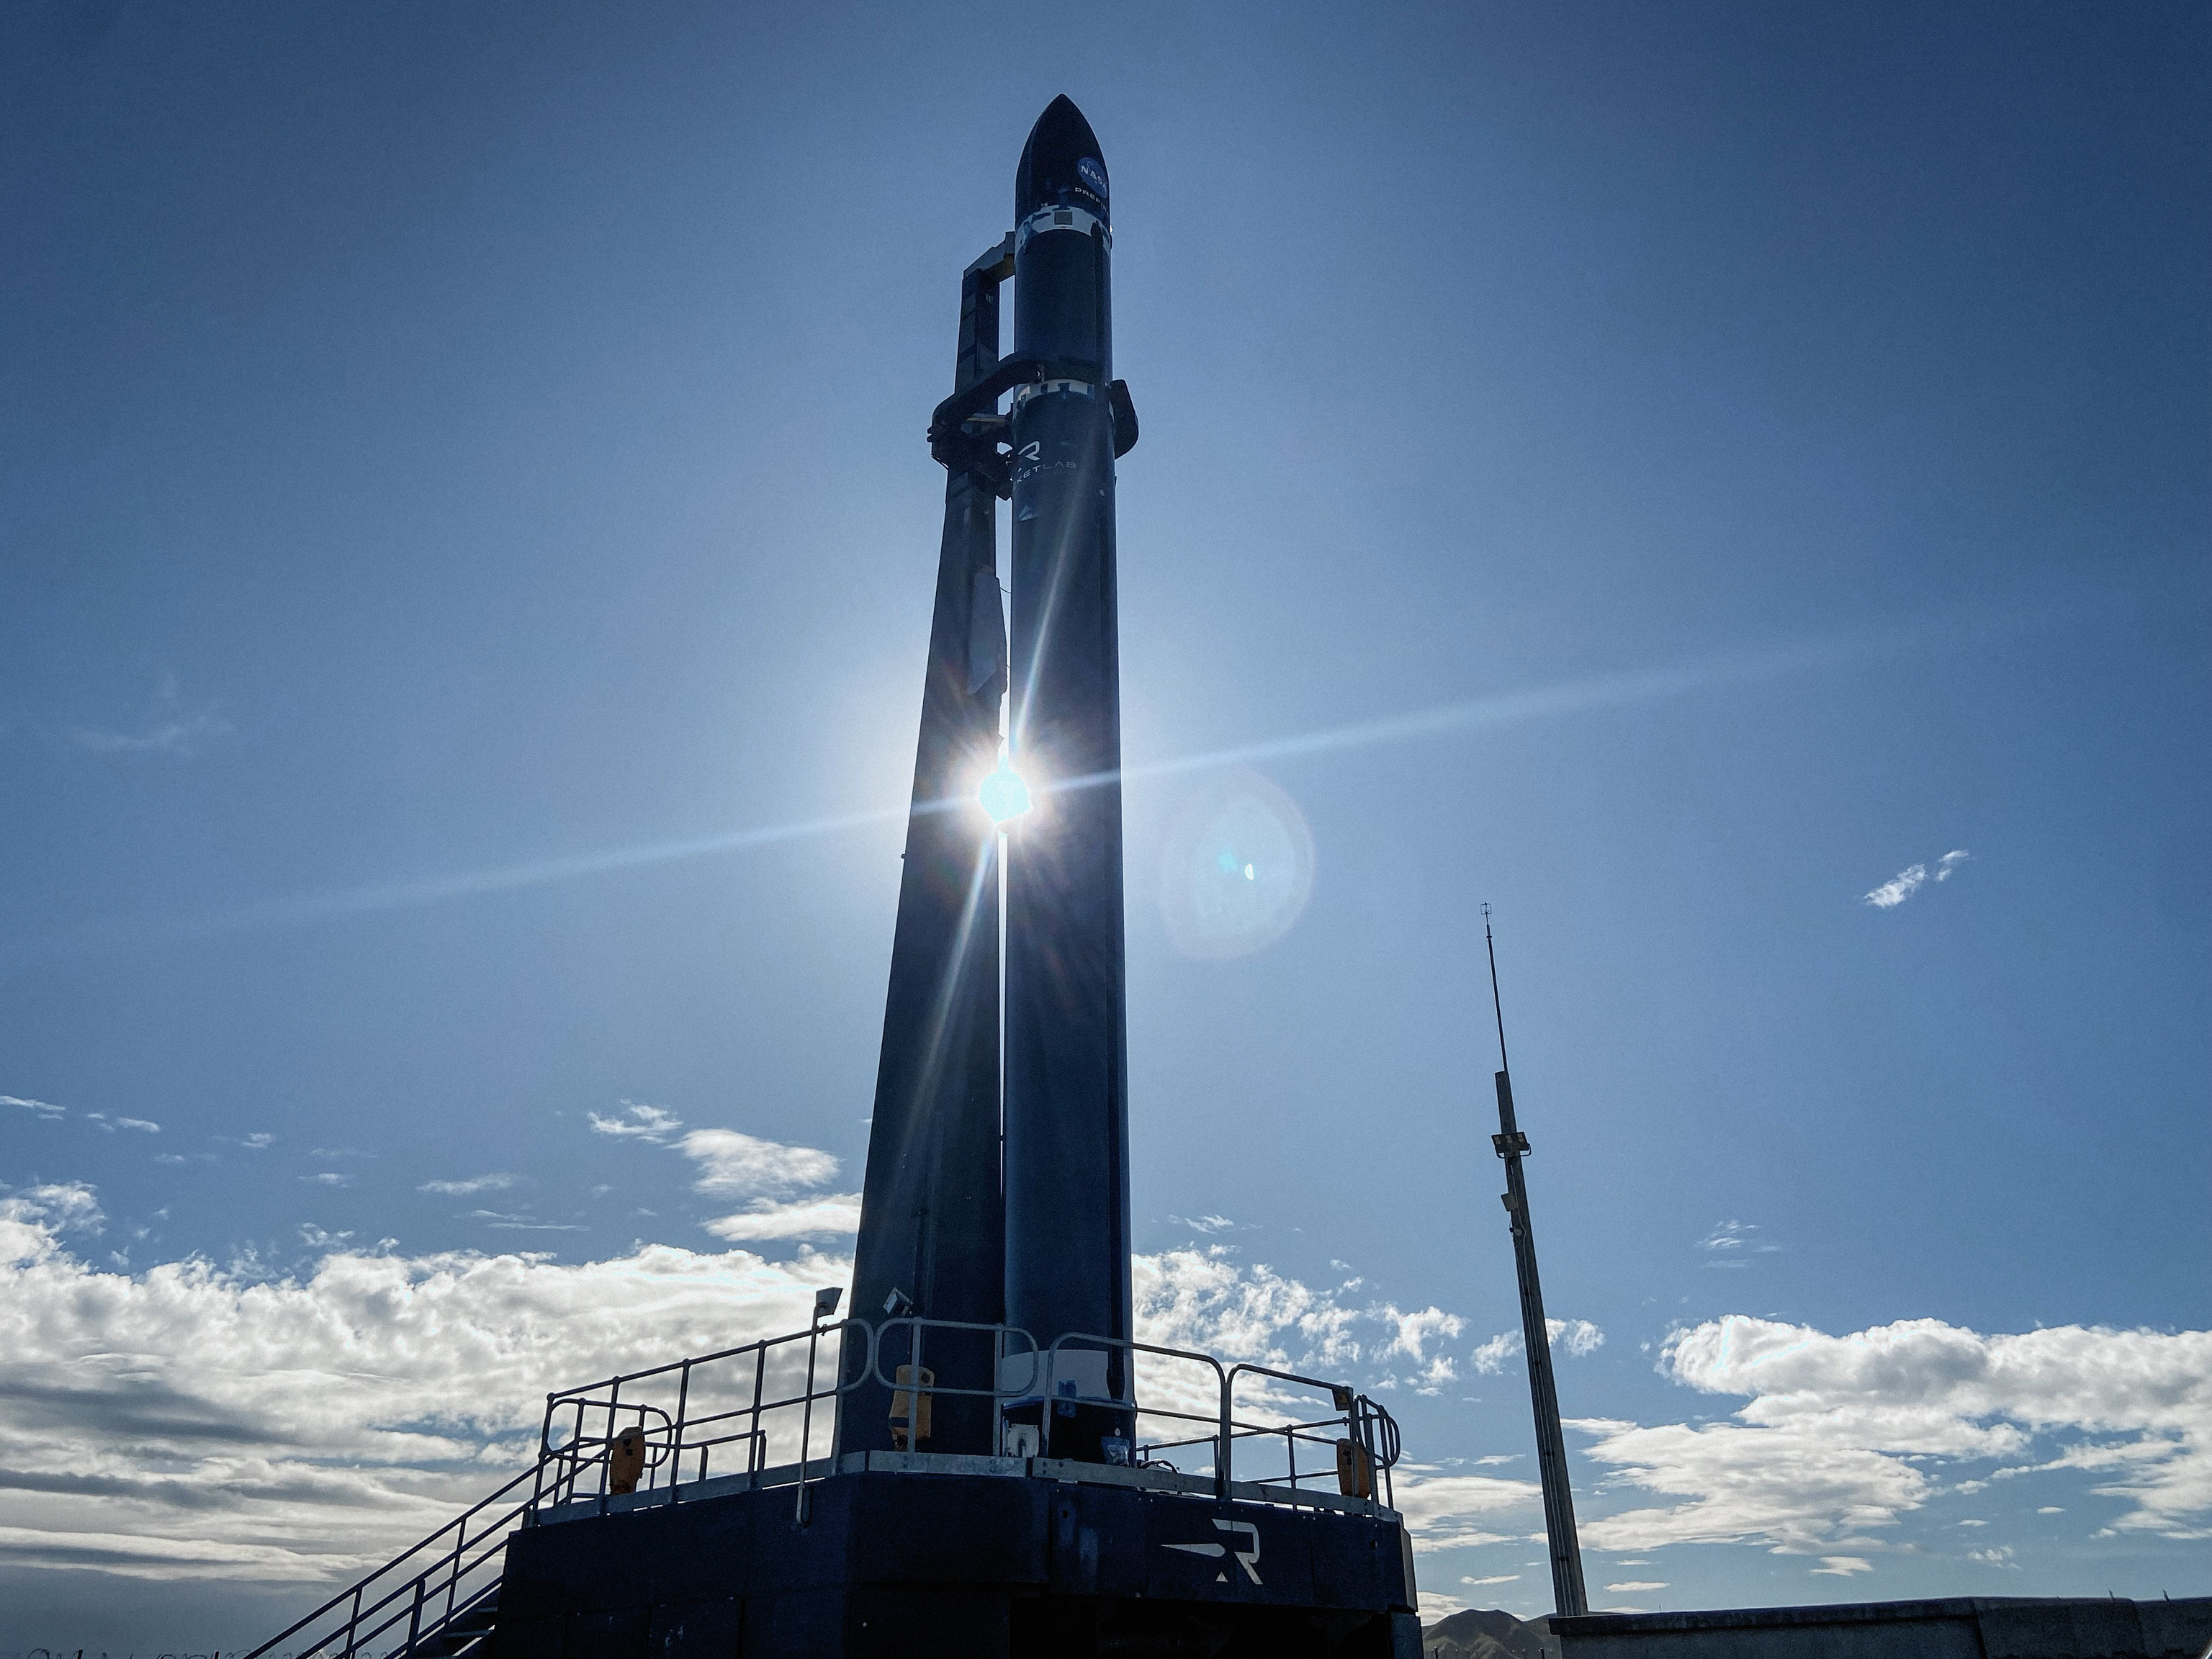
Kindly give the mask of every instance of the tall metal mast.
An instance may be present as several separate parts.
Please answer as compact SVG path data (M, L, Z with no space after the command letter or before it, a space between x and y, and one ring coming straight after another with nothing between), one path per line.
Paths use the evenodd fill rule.
M1502 1067L1495 1075L1500 1129L1492 1138L1494 1149L1505 1165L1507 1188L1502 1199L1508 1212L1514 1247L1556 1612L1566 1617L1587 1613L1588 1606L1535 1252L1522 1162L1530 1151L1528 1137L1516 1127L1488 905L1482 906Z

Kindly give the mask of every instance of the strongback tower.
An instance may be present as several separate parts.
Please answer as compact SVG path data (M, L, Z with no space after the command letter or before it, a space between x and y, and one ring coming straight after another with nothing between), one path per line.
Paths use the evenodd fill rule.
M1000 1179L1000 905L996 828L966 803L998 752L1007 653L995 548L997 496L988 479L957 466L949 471L929 653L855 1261L853 1310L869 1319L902 1305L927 1318L995 1325L1004 1317L1004 1217ZM1009 252L1002 244L963 272L954 390L957 397L998 368L1000 290ZM997 1426L988 1400L947 1395L935 1406L932 1439L938 1450L995 1452ZM871 1382L860 1384L837 1425L840 1452L891 1449L890 1391ZM992 1345L971 1336L945 1334L925 1355L940 1382L958 1388L992 1388Z

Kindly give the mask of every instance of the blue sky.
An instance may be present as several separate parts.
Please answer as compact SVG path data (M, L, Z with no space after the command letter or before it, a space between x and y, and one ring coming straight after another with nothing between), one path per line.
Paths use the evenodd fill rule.
M1267 1304L1282 1352L1336 1329L1343 1366L1396 1401L1428 1477L1431 1604L1546 1607L1522 1376L1484 1343L1517 1325L1493 1159L1480 904L1495 914L1548 1301L1569 1322L1559 1385L1592 1522L1595 1600L1670 1607L1936 1594L2204 1592L2212 1462L2204 1360L2212 928L2207 21L2195 7L925 8L237 7L215 15L126 4L15 8L0 25L0 760L10 784L0 933L0 1173L27 1243L1 1316L52 1335L40 1297L169 1310L130 1344L95 1322L17 1351L27 1385L129 1347L179 1391L220 1389L192 1325L362 1273L522 1250L580 1306L653 1245L713 1259L746 1297L836 1274L845 1235L710 1222L799 1207L833 1223L863 1160L942 493L921 430L949 383L958 270L1007 228L1014 159L1036 112L1066 90L1097 128L1115 184L1117 349L1145 433L1120 470L1135 1205L1139 1249L1212 1310ZM9 1495L0 1585L69 1641L156 1642L168 1611L256 1631L272 1592L208 1510L169 1501L94 1410L81 1421L0 1424L19 1468L52 1440L125 1483L105 1506L51 1469ZM1313 845L1310 897L1282 937L1241 957L1191 953L1161 904L1181 828L1224 789L1292 805ZM1782 1515L1742 1472L1802 1456L1865 1474ZM337 1469L392 1461L333 1419L282 1455ZM112 1537L67 1567L14 1526ZM1790 1401L1738 1363L1765 1342L1791 1356ZM148 1567L137 1535L204 1542L185 1567ZM488 1331L544 1315L490 1298L469 1316ZM669 1354L718 1326L625 1336Z

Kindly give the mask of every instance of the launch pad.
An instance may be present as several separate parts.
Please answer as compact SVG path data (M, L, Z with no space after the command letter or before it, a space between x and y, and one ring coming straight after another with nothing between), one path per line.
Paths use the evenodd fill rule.
M1051 1455L1053 1425L1078 1425L1077 1408L1127 1409L1058 1386L1056 1353L1028 1346L1011 1328L945 1327L911 1318L841 1321L562 1392L548 1399L536 1462L507 1486L251 1655L475 1656L477 1659L850 1659L877 1656L1159 1656L1161 1659L1413 1659L1420 1649L1410 1540L1392 1501L1398 1431L1388 1412L1345 1385L1159 1345L1126 1345L1146 1401L1133 1411L1139 1435L1127 1464ZM830 1449L832 1427L865 1383L912 1379L933 1339L1010 1347L992 1403L1051 1400L1037 1455ZM892 1389L915 1440L929 1440L935 1400Z
M1147 1343L1121 1345L1146 1394L1127 1462L1054 1455L1055 1431L1089 1451L1083 1413L1126 1413L1125 1402L1092 1395L1092 1351L1063 1344L1040 1352L1019 1330L907 1318L847 1320L555 1395L547 1404L538 1480L506 1551L488 1656L976 1655L1335 1656L1391 1659L1418 1650L1410 1544L1389 1498L1398 1437L1389 1413L1344 1385ZM999 1450L983 1455L915 1449L813 1453L813 1436L869 1383L887 1389L910 1446L928 1445L939 1400L896 1383L935 1376L930 1354L961 1342L990 1348L999 1381L984 1391L1002 1428Z

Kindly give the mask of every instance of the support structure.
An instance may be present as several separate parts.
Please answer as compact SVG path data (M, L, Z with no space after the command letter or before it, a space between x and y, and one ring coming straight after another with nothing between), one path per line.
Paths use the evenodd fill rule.
M856 1257L853 1310L865 1318L908 1312L933 1319L992 1326L1004 1317L1005 1227L1000 1173L1000 907L997 830L972 805L975 788L997 759L1008 662L996 556L997 489L994 478L963 465L948 469L943 535ZM999 369L1000 285L1014 270L1011 235L963 271L954 393L957 398ZM922 1423L892 1419L893 1391L863 1382L839 1416L840 1452L915 1449ZM933 1401L927 1424L931 1449L986 1455L997 1451L998 1426L987 1399L951 1395ZM946 1385L973 1389L994 1386L993 1345L977 1337L947 1331L928 1352L906 1356Z
M1492 1141L1505 1167L1507 1190L1501 1197L1509 1215L1513 1243L1556 1613L1577 1617L1589 1611L1533 1232L1522 1162L1532 1149L1516 1121L1504 1040L1493 941L1485 904L1486 936L1502 1067L1495 1075L1500 1128Z

